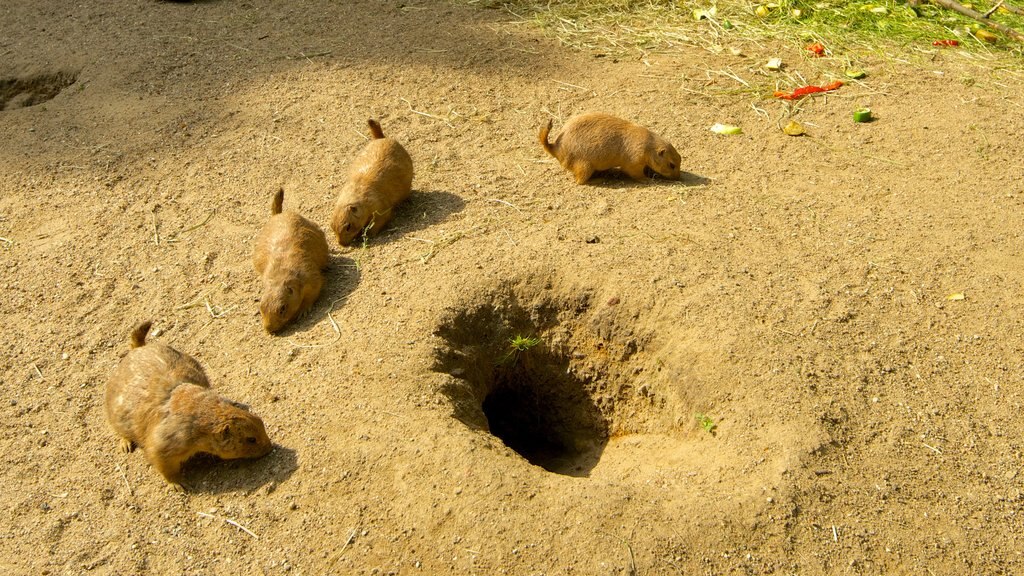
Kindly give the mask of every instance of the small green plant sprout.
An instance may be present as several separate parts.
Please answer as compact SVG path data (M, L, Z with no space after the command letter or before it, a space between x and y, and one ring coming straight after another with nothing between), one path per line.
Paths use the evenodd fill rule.
M369 240L369 235L371 231L375 224L375 220L371 219L370 223L362 230L361 239L361 247L364 251L367 248Z
M519 355L529 350L539 344L542 340L538 337L525 337L521 335L517 335L514 337L509 339L509 351L503 360L515 359L519 357Z
M702 413L698 413L694 415L696 419L701 428L706 432L710 434L715 435L717 426L713 420L708 416Z
M511 349L517 352L524 352L535 346L541 342L541 339L537 337L524 337L518 334L517 336L509 340Z

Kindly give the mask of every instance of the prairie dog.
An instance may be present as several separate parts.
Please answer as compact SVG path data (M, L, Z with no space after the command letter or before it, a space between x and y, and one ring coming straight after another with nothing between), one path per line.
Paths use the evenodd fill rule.
M263 288L260 304L260 311L263 325L267 332L276 333L301 313L309 309L319 296L323 285L323 270L328 264L328 247L325 234L319 226L294 212L282 212L284 192L281 188L273 198L270 218L257 237L253 257L254 268L262 280Z
M669 142L648 129L626 120L602 113L587 113L570 118L552 144L547 141L552 125L551 119L540 129L539 140L544 149L566 169L573 173L578 184L585 184L595 172L617 168L635 180L646 181L645 167L669 179L680 179L680 155Z
M364 229L367 236L375 236L393 218L393 209L410 195L413 176L413 167L411 158L405 149L395 140L385 137L379 123L370 118L368 125L373 138L353 161L349 171L348 180L342 190L333 210L331 226L341 246L348 246Z
M183 490L181 465L197 453L208 453L224 459L263 457L273 449L261 419L240 405L220 396L210 389L210 384L201 365L192 357L163 344L144 342L152 322L144 322L136 327L131 334L131 349L115 370L107 383L105 395L105 408L107 419L116 434L122 438L121 446L127 453L140 445L147 459L175 490Z

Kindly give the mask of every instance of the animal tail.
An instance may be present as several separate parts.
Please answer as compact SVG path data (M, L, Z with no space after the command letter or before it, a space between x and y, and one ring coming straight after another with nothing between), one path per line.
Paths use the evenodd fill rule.
M368 124L371 134L374 139L380 139L385 137L379 122L373 119L369 119Z
M557 158L553 146L548 141L549 133L552 127L552 121L550 118L546 125L542 126L539 133L539 141L546 152L552 156Z
M144 346L147 335L152 325L152 321L146 321L136 326L131 333L131 347L134 348Z
M284 192L283 187L278 190L274 196L272 203L271 211L272 215L281 214L283 207Z

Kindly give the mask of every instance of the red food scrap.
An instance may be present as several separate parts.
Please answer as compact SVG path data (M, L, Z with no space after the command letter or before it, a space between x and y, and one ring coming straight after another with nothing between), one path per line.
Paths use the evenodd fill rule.
M825 55L825 47L820 43L816 42L806 46L806 50L807 50L814 54L815 57L820 57Z
M933 42L933 46L941 46L954 47L959 45L959 41L954 39L944 39L938 40Z
M811 94L827 92L835 90L844 85L842 81L836 81L824 86L806 86L795 89L791 94L783 91L778 91L774 92L773 96L780 99L791 100L795 100Z

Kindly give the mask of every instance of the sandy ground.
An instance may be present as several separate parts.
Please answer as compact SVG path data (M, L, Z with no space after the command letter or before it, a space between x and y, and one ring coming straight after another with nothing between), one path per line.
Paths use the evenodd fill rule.
M9 0L0 10L0 246L3 496L0 573L23 574L1008 574L1024 572L1021 511L1024 239L1024 83L1020 74L954 51L920 48L907 59L861 58L869 78L793 108L742 86L795 87L759 65L778 54L808 82L826 82L845 67L842 57L810 59L798 49L742 45L744 56L687 47L641 60L574 52L500 11L429 1L166 2L109 0L82 3ZM277 448L259 461L197 461L187 469L188 494L171 491L140 453L122 454L102 412L105 380L127 350L131 327L153 319L154 339L196 356L221 394L248 404L262 417ZM350 160L363 145L369 116L407 146L415 163L414 193L382 236L348 250L333 244L326 288L312 311L278 337L261 331L250 251L276 188L286 188L285 204L325 227ZM643 123L672 141L683 155L683 180L640 183L610 176L580 187L535 142L541 123L599 109ZM812 136L789 138L778 127L791 111ZM743 135L722 138L707 130L715 121L742 125ZM871 105L877 121L854 125L852 109ZM513 353L509 338L539 337L531 349Z

